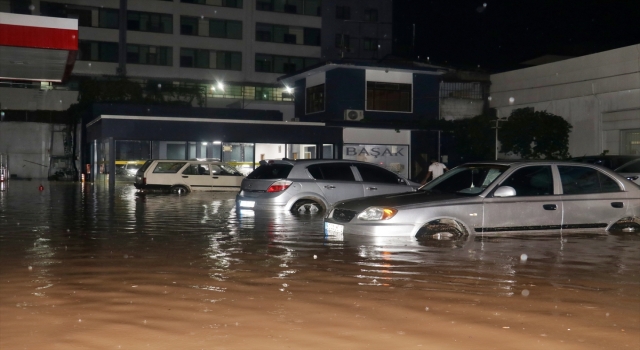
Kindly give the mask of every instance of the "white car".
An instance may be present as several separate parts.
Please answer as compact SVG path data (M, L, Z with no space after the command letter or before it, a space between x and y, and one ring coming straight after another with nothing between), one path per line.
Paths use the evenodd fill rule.
M134 185L138 190L161 190L179 194L187 193L193 191L238 191L244 177L237 169L223 162L217 161L179 160L148 160L136 173Z

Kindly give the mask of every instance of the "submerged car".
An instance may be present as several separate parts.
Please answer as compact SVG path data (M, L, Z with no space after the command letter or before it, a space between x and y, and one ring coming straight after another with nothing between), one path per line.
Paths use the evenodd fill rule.
M451 170L415 192L358 199L337 203L325 218L325 234L330 235L356 234L376 236L406 236L444 238L458 238L479 233L486 236L515 233L590 232L640 232L640 188L615 172L595 165L563 162L488 162L462 165Z
M241 190L236 197L236 201L239 208L257 209L282 209L294 212L322 212L338 201L352 198L373 196L380 194L400 193L416 190L421 185L408 180L385 168L369 163L346 160L336 160L318 159L316 160L277 160L261 161L260 165L242 181Z
M168 191L172 193L181 194L187 193L193 191L238 191L241 183L244 177L240 172L233 167L223 162L215 161L180 160L149 160L137 171L134 184L137 189L145 191L155 190Z
M627 163L615 169L615 172L625 177L629 180L634 182L640 186L640 157Z

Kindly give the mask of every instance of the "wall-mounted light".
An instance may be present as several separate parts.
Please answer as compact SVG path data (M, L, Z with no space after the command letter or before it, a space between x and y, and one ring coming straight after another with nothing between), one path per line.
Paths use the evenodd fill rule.
M213 141L213 144L220 144L223 142L219 141Z
M515 100L514 97L510 97L509 99L509 103L514 103Z

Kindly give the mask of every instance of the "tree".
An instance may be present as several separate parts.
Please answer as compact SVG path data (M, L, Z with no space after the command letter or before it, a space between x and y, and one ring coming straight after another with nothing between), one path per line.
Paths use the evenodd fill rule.
M518 155L524 159L565 159L570 158L568 151L569 134L572 128L571 124L561 117L544 111L534 111L533 108L522 108L513 111L507 121L501 124L501 129L499 135L499 139L501 143L501 152L506 153L512 153Z
M488 114L484 114L470 118L453 121L453 135L455 139L455 150L464 162L471 161L488 160L493 159L495 151L495 132L492 128L495 124L496 117Z

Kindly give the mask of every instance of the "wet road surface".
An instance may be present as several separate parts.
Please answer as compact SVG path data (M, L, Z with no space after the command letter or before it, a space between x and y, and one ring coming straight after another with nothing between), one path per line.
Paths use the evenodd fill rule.
M136 195L134 187L120 184L114 193L92 184L45 183L43 192L35 181L13 181L0 195L0 349L640 349L640 235L587 235L489 238L477 237L461 244L447 241L417 241L410 239L369 239L347 236L342 240L323 235L321 216L236 211L233 193L194 193L184 196L158 194Z

